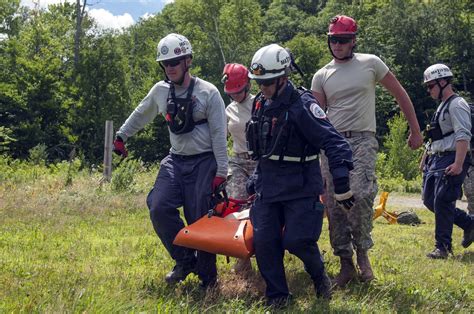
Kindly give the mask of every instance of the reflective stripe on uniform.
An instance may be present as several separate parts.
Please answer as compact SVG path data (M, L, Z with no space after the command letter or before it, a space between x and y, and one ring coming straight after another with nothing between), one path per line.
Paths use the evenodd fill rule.
M301 162L301 157L283 156L282 160L284 161L295 162ZM313 156L308 156L304 158L305 163L307 161L309 161L316 160L318 157L318 155L311 155ZM280 156L278 155L271 155L268 159L276 161L278 161L280 160Z

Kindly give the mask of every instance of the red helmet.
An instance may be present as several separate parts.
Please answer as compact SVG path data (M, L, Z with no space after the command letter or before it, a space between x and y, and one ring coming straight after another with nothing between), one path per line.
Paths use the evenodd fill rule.
M226 64L224 68L223 73L222 81L224 84L224 89L225 93L230 94L241 92L247 85L249 81L247 68L243 64L232 63L230 64Z
M343 15L337 15L330 20L328 36L347 35L353 35L355 36L357 32L357 26L356 22L353 18Z

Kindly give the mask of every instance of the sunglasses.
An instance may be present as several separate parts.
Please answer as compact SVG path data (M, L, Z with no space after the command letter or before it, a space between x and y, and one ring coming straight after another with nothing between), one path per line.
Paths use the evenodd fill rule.
M426 87L428 91L432 91L430 90L432 89L438 84L434 83L432 84L426 84Z
M352 38L342 37L329 37L329 39L330 43L335 44L339 43L340 44L346 44L352 41L353 40Z
M162 67L169 67L167 66L174 67L180 64L180 62L185 58L179 58L177 59L165 60L160 63L164 66Z
M275 83L276 79L255 79L255 81L259 86L262 85L267 87L273 85Z

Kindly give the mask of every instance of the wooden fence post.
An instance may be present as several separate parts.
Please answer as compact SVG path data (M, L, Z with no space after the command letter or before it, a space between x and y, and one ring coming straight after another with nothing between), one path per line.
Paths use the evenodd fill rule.
M109 182L110 182L112 175L112 160L113 138L113 121L111 120L106 120L105 126L105 130L104 153L104 166L103 175L105 180Z

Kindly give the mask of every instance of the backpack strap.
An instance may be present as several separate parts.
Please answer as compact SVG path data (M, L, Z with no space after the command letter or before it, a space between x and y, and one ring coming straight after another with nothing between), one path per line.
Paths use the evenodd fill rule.
M444 102L444 103L440 110L436 113L435 118L437 123L439 123L440 116L442 115L444 116L449 110L449 106L452 101L460 96L456 94L452 95ZM444 138L454 133L454 130L447 133L441 135Z

